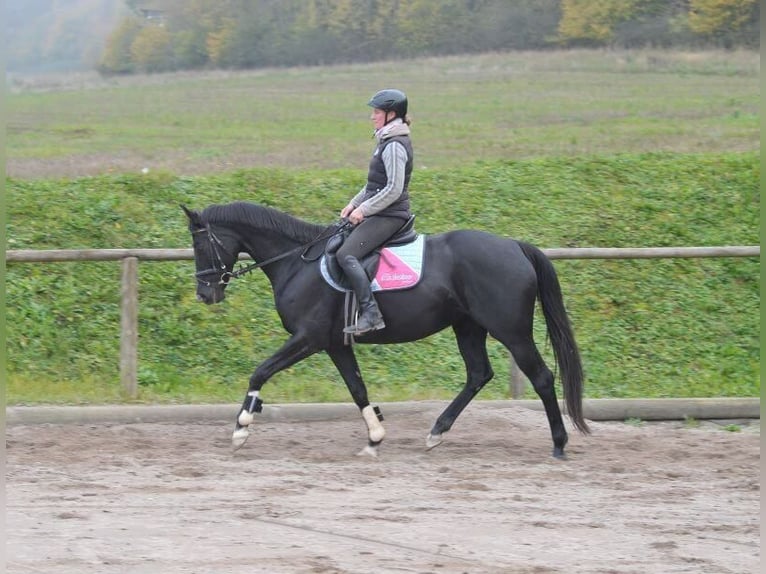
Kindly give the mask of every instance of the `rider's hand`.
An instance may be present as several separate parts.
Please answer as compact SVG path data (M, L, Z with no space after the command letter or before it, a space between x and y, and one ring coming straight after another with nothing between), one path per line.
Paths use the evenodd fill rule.
M356 225L360 223L364 220L364 215L361 208L355 208L348 216L349 222L350 220L352 224Z
M340 217L344 219L349 217L349 215L353 212L355 208L352 204L349 204L346 206L341 210Z

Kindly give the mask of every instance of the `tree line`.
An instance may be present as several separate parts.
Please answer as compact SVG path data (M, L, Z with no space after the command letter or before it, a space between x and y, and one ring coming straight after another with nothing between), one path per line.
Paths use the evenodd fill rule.
M150 6L143 0L126 0L130 13L122 18L110 34L98 66L100 72L110 74L214 68L239 69L303 65L319 65L511 50L536 50L571 47L654 48L760 48L760 4L758 0L308 0L153 0Z

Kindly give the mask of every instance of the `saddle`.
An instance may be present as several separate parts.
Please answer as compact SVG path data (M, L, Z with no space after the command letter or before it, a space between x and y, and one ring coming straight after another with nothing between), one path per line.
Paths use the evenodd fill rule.
M370 279L374 280L379 268L382 254L385 250L411 244L420 238L414 228L415 215L412 215L393 236L388 239L384 244L360 260L362 266ZM351 286L337 260L337 252L351 231L347 231L331 238L326 244L324 256L321 263L321 271L326 280L337 289L345 291L351 290ZM380 286L376 287L373 280L373 290L381 290Z

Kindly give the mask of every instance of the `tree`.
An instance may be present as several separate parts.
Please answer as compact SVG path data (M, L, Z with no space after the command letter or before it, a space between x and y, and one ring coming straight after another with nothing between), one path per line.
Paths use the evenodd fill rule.
M163 27L149 24L142 27L130 46L131 59L137 71L152 73L166 71L173 69L173 64L170 33Z
M687 46L695 43L695 38L691 34L686 23L688 12L688 0L647 0L638 5L632 17L615 25L613 37L613 43L624 48L633 48L646 46L661 47L668 47L682 45Z
M208 32L206 40L206 46L209 59L214 66L221 67L226 67L229 63L227 60L229 45L234 35L237 22L231 18L225 18L218 29Z
M129 73L135 71L131 51L131 46L141 30L141 22L134 17L129 16L123 18L115 30L108 38L104 52L98 67L100 72L107 74L114 74Z
M719 41L728 47L738 44L752 44L753 28L757 32L760 8L758 0L690 0L690 7L688 21L690 29L700 35Z
M609 43L613 39L615 26L635 16L640 9L643 0L562 0L561 5L562 15L558 30L560 38L566 43L575 43L597 45Z
M474 38L477 44L484 45L484 49L493 50L503 50L518 49L523 50L548 48L556 41L557 27L561 17L560 0L518 0L512 3L502 0L494 0L486 3L477 14L477 20L474 33Z
M193 69L205 67L209 60L206 45L206 33L197 27L196 29L182 30L173 34L173 58L176 64L179 69Z

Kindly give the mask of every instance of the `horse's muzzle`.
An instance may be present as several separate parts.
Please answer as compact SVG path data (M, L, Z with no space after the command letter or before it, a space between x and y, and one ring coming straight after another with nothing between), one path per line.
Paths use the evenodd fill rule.
M198 291L196 297L198 301L204 303L208 305L219 303L225 299L225 293L222 289L221 291L214 290L210 292L202 292Z

